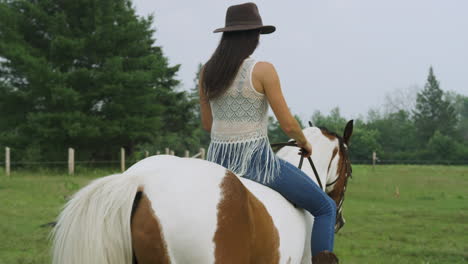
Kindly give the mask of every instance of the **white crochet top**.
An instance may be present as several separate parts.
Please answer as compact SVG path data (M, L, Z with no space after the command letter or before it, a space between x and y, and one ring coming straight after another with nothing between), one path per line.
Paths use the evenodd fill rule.
M213 121L211 132L211 141L207 155L208 160L222 164L239 176L243 176L247 171L255 173L255 177L259 182L267 183L277 176L279 169L279 160L271 149L267 134L268 118L268 102L266 96L256 91L252 83L252 71L256 62L253 58L248 57L241 65L235 78L232 84L223 95L210 101L212 111Z

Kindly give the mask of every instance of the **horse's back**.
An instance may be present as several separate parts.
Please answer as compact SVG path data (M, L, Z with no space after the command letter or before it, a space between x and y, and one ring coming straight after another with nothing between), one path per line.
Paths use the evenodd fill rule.
M147 196L155 215L161 227L162 239L165 244L172 263L214 263L214 247L213 238L217 225L217 206L221 197L220 186L225 169L219 166L214 166L206 162L200 162L194 159L184 159L168 156L155 156L146 159L134 165L126 173L132 175L137 175L142 178L143 193Z
M156 156L143 160L130 168L125 174L141 176L143 192L151 203L152 210L160 225L162 235L171 263L300 263L304 247L304 237L306 233L303 212L295 209L277 193L266 187L246 179L240 178L229 172L225 168L210 162L194 159L185 159L168 156Z

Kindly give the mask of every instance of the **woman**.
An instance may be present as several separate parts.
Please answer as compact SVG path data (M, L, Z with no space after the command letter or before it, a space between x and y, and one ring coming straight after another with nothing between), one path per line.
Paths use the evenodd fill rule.
M208 151L208 160L221 164L238 175L255 181L274 189L291 202L308 211L315 217L312 241L312 263L338 263L336 256L332 253L334 240L334 228L336 215L336 204L308 176L292 164L278 158L271 149L267 134L267 120L268 105L270 105L282 128L287 135L295 140L302 149L302 155L309 157L312 151L312 147L305 137L299 125L290 112L281 90L279 78L273 65L267 62L257 62L250 56L255 50L259 42L259 35L275 32L275 26L263 26L256 4L251 3L228 7L226 18L226 27L215 30L215 32L224 32L217 48L202 70L199 83L202 120L204 128L211 133L211 141Z

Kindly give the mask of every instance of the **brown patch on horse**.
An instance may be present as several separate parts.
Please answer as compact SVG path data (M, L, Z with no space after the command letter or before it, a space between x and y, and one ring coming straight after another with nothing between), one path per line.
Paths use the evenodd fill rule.
M347 166L347 162L342 152L339 152L339 161L337 170L338 174L338 179L335 184L333 190L329 193L328 194L335 202L337 206L338 207L342 197L344 195L347 181L347 170L348 170Z
M330 160L329 167L328 165L328 170L327 170L329 173L331 166L332 162L336 156L338 152L338 148L336 146L335 149L333 151L332 156Z
M222 198L218 205L218 213L217 217L218 221L217 228L213 240L215 244L215 263L220 264L230 264L247 263L256 264L272 264L279 263L280 256L279 249L279 235L271 217L262 202L257 199L241 182L232 172L228 170L221 184Z
M137 190L140 194L140 199L133 213L132 212L131 224L132 242L136 263L141 264L170 264L170 259L168 253L167 248L159 221L152 208L150 201L144 193L142 187Z
M352 169L347 149L348 144L353 131L353 120L350 120L346 125L345 130L342 137L335 133L331 132L327 129L323 127L320 128L322 134L330 139L334 138L338 140L339 150L339 158L337 171L338 177L334 183L333 190L327 194L334 200L337 207L337 215L335 227L335 232L337 232L341 229L345 222L342 213L342 207L344 200L348 178L352 177ZM329 167L330 170L330 164Z
M323 135L333 141L333 140L337 139L336 135L335 135L327 130L327 129L320 128L321 131Z

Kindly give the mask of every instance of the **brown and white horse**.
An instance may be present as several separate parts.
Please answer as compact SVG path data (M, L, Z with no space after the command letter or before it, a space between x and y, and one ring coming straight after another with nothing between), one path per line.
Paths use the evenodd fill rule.
M131 167L123 174L107 176L94 181L76 193L61 213L54 231L53 264L124 264L209 263L238 264L311 263L310 248L310 238L313 216L301 209L296 208L276 192L267 187L246 179L238 177L221 166L204 160L158 155L142 160ZM313 147L312 158L323 183L330 185L325 189L341 209L347 180L352 171L346 150L353 127L351 120L347 125L343 137L315 127L305 128L304 133ZM278 156L294 164L299 161L296 148L286 147L278 151ZM307 165L302 168L315 181L312 171Z

